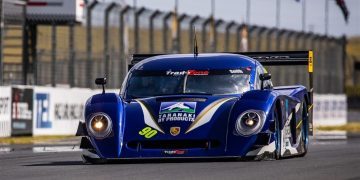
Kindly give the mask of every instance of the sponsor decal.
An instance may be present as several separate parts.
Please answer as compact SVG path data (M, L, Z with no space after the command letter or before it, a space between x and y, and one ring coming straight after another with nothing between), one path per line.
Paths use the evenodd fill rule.
M233 69L235 70L230 70L228 71L232 74L243 74L244 73L243 70L239 69Z
M164 154L171 155L182 155L186 153L186 150L164 150Z
M12 108L11 114L12 124L12 129L11 131L12 135L30 135L32 134L33 124L32 119L33 121L33 89L27 88L21 89L23 88L12 88L12 100L11 104Z
M35 104L36 112L35 112L37 116L36 117L36 127L39 128L50 128L52 127L52 123L50 117L50 99L49 94L45 93L37 93L35 96Z
M10 113L10 108L8 104L9 104L10 100L10 97L0 97L0 115L6 115L10 114L9 111Z
M173 136L177 136L180 132L180 127L171 127L170 130L170 134Z
M158 123L172 121L185 121L192 122L195 120L195 116L196 102L162 102L160 106L160 110L158 119Z
M148 139L152 138L153 137L157 134L158 131L154 129L153 129L150 127L147 127L143 128L143 129L139 131L139 135L143 136Z
M32 0L28 2L27 5L28 6L42 7L45 6L63 6L63 2L60 0L45 1L43 0Z
M204 71L192 70L188 70L188 75L208 75L209 73L210 72L206 70Z
M312 74L313 70L313 51L309 51L308 60L308 72L311 72Z
M168 70L167 72L166 70L166 75L174 76L178 76L187 74L187 71L174 71Z
M30 108L29 109L29 104L25 102L14 102L12 105L13 109L12 114L12 118L16 119L31 120L32 116L32 112Z
M56 103L55 106L55 120L72 120L77 121L83 119L83 112L84 108L83 104L75 103Z

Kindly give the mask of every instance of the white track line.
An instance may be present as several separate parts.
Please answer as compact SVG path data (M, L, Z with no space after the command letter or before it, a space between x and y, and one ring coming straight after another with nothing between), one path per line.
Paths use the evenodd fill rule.
M44 146L42 147L33 147L32 149L34 153L53 152L73 152L80 151L82 150L78 147L80 146Z
M9 147L0 147L0 154L7 153L11 152L13 149Z

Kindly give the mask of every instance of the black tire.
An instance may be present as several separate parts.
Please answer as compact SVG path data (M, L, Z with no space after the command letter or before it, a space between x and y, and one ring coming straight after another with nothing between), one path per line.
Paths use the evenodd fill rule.
M303 102L302 105L303 106L302 115L303 122L302 123L302 131L301 144L302 154L301 152L300 156L303 157L307 154L309 141L308 132L308 113L307 106L305 102Z
M103 164L107 163L106 159L92 158L88 156L84 155L81 155L83 163L86 164Z
M278 111L276 108L274 111L275 130L275 150L274 155L276 160L281 159L281 129L280 122L281 122L279 118L280 118L279 113L278 115Z

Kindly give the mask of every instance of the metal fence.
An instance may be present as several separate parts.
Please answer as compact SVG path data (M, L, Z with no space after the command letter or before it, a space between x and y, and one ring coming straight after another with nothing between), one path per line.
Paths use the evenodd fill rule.
M22 48L23 40L23 27L25 20L25 6L24 0L0 0L0 63L0 85L9 83L14 84L19 84L23 83L21 80L23 75L22 70L23 66L22 62L23 54Z
M38 85L47 85L58 86L62 85L74 87L87 87L94 88L93 80L97 77L107 76L109 81L108 88L119 88L127 71L127 66L133 53L192 53L194 32L196 33L200 52L222 52L255 51L280 51L303 50L313 50L315 55L315 70L314 91L318 93L344 93L344 66L346 41L345 37L341 38L328 37L310 33L299 32L288 30L248 25L235 22L229 22L209 17L192 16L185 14L177 14L173 12L165 12L143 8L137 8L110 3L92 1L86 4L86 21L83 25L74 23L58 25L42 25L31 21L36 37L32 38L36 43L35 50L36 54L32 54L33 60L30 73L27 82ZM269 67L269 71L272 73L274 85L307 84L307 68L289 67Z

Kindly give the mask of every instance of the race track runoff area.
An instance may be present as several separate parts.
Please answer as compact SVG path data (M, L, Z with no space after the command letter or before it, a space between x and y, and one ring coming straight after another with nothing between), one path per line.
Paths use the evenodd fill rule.
M159 160L120 162L110 164L98 165L83 165L80 156L80 151L74 146L65 144L52 147L50 146L24 147L20 146L14 147L0 147L0 171L1 179L25 179L29 180L34 179L108 179L138 179L229 179L337 179L360 179L360 137L338 140L312 140L308 154L302 158L296 158L267 161L251 161L213 160L173 160L169 161Z

